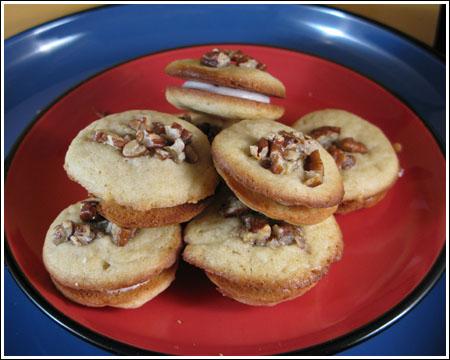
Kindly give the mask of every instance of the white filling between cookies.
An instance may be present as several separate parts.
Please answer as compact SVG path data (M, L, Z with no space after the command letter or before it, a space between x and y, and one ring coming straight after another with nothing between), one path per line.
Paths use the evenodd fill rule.
M206 83L194 81L187 81L183 84L183 88L187 88L207 91L210 92L222 95L240 98L254 101L264 103L270 103L270 97L259 93L238 89L220 86L215 85Z
M111 290L106 290L106 293L111 294L115 294L130 291L140 287L144 285L150 281L148 280L145 281L128 287L127 287Z

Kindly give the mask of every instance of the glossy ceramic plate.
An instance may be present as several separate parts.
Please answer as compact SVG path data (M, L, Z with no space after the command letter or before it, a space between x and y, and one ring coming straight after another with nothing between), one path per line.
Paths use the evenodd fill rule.
M149 351L176 354L272 354L304 349L312 351L342 344L357 332L361 335L367 332L374 321L380 327L397 316L401 307L413 301L411 295L430 272L435 278L437 269L432 270L444 245L445 231L445 159L433 136L417 115L402 102L377 84L342 66L313 56L281 49L257 46L226 45L230 48L239 48L266 63L270 72L285 84L288 98L275 102L286 107L286 113L282 120L288 125L308 112L326 108L341 108L359 115L380 127L391 141L402 144L403 149L399 156L404 173L382 202L376 207L337 217L344 236L345 248L343 259L332 266L328 275L312 290L300 298L272 307L250 307L221 296L201 272L183 263L173 285L157 298L137 310L97 309L82 307L67 300L56 291L42 264L41 253L45 232L56 215L68 205L85 197L87 192L68 179L63 169L64 155L70 142L80 130L96 119L98 112L114 113L131 109L152 109L174 113L178 111L165 101L164 90L167 85L181 82L165 75L163 69L171 61L184 58L197 58L212 46L186 48L145 56L110 69L85 82L61 98L41 116L20 143L10 165L6 182L5 207L8 211L5 218L6 233L11 254L24 276L49 305L82 332L86 329L107 341L113 340L120 352Z
M443 161L436 144L445 147L445 65L439 58L418 44L378 25L347 13L321 6L271 5L171 5L105 6L60 19L30 30L5 41L5 148L10 166L5 195L6 259L10 271L26 294L47 314L72 332L112 352L121 353L150 353L145 349L175 353L243 353L259 354L292 351L296 353L334 353L361 341L387 327L418 303L438 279L445 266L445 252L434 261L444 240L443 210L445 195L442 171ZM392 140L402 142L405 150L400 156L404 168L411 167L399 181L393 193L377 208L360 212L359 220L340 219L346 238L346 254L343 261L332 268L329 277L308 296L333 295L324 308L313 308L314 312L304 313L301 306L307 297L266 310L262 323L260 309L248 308L219 297L200 272L182 265L174 286L160 298L146 305L162 310L141 319L140 313L131 316L133 321L126 330L119 325L123 313L105 309L100 317L87 308L84 318L73 304L68 304L55 293L45 275L40 258L42 235L53 217L67 204L84 196L83 190L66 179L61 166L66 146L77 130L96 117L87 104L95 102L97 111L113 111L128 108L124 103L128 91L136 92L128 106L158 106L158 110L171 109L162 99L163 87L172 81L159 72L138 92L139 81L132 74L144 63L154 65L161 54L126 65L131 74L119 68L101 77L124 89L118 102L99 96L102 91L112 94L106 83L88 82L57 104L66 92L90 77L115 65L166 49L224 42L260 44L293 49L341 64L377 82L408 104L430 129L437 142L413 113L391 95L361 76L316 58L289 52L288 60L305 63L286 73L284 59L266 58L286 53L264 48L255 50L288 86L287 121L322 106L334 106L352 110L381 126ZM443 332L444 282L441 277L438 287L409 315L385 333L351 350L353 354L396 353L434 352ZM13 302L9 297L5 326L10 330L6 344L19 342L20 354L24 351L61 354L73 349L74 353L99 351L60 331L30 308L28 300L6 284L5 295L18 294ZM374 224L367 214L383 216L382 227L393 226L399 239L375 238L368 251L385 253L383 276L374 280L377 273L366 272L372 289L351 299L344 293L355 284L363 283L364 270L372 260L361 257L355 244L373 239ZM158 315L175 309L174 304L182 296L191 319L173 314L174 322ZM415 226L403 233L395 226L404 216ZM348 301L347 313L338 318L338 309L333 304L339 299ZM27 348L22 348L22 340L31 319L34 325ZM337 76L326 77L314 73L329 67L339 69ZM190 344L190 333L197 335L202 326L211 331ZM404 249L399 258L390 257L388 250L395 245ZM380 96L360 102L362 88ZM350 255L359 271L353 274L346 272ZM67 112L77 99L81 102L68 117L54 118ZM37 118L36 123L15 153L16 145ZM241 326L233 335L227 326L232 320ZM406 146L409 141L421 150L414 155ZM141 68L143 76L150 76L153 70ZM180 57L192 51L197 55L200 49L181 51ZM283 317L277 320L274 311L284 311ZM418 335L417 329L427 329L427 336ZM415 193L422 193L411 203L407 203ZM425 219L419 233L412 232ZM309 80L320 79L324 84L314 84ZM350 95L350 84L359 90ZM434 193L428 192L434 177ZM42 119L38 117L56 103ZM293 325L287 314L298 321ZM358 229L362 221L364 225L362 234ZM396 106L381 109L381 104ZM419 236L426 238L420 246ZM425 217L416 218L421 210ZM136 347L145 342L144 350ZM377 295L374 289L385 289ZM215 323L207 323L210 315ZM390 277L397 280L390 286Z

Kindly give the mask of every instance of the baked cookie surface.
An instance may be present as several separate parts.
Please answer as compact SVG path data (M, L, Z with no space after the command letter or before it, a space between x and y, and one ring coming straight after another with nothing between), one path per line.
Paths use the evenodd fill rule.
M112 201L123 206L128 206L141 211L145 211L150 209L171 207L187 203L195 203L213 194L218 180L210 155L210 147L207 137L195 126L174 116L153 111L145 110L135 110L111 115L94 122L80 132L72 142L66 154L64 167L70 178L84 187L89 193L106 201ZM138 156L125 157L120 149L105 143L101 143L93 140L94 136L102 132L117 134L124 139L127 135L133 140L137 132L129 126L131 120L146 118L149 123L157 122L169 127L176 123L180 125L192 134L190 146L195 150L196 162L189 164L187 160L176 162L170 158L163 160L159 157L146 154ZM137 146L130 151L141 151L143 146Z
M252 119L256 120L260 119L275 120L281 117L284 113L284 108L277 105L265 103L224 95L216 94L201 90L176 87L171 86L166 89L166 97L167 101L179 109L183 109L206 113L216 116L235 120Z
M361 144L365 147L364 152L346 151L344 156L352 156L353 160L349 167L340 169L344 184L345 193L338 212L347 212L374 205L383 198L388 189L392 187L398 178L399 170L399 161L391 143L379 128L358 116L343 110L333 109L326 109L307 114L296 122L293 127L307 134L324 127L337 127L341 134L335 134L335 145L345 139L352 138L356 144ZM341 150L336 145L334 150Z
M303 206L317 208L323 208L335 206L341 201L343 194L342 180L333 158L316 142L312 141L317 150L323 165L323 178L320 185L312 187L306 185L300 178L302 173L295 171L277 174L262 166L260 162L250 153L250 147L256 145L262 137L282 131L293 132L292 128L280 123L265 120L249 121L244 120L224 130L215 137L212 146L212 152L213 160L217 169L226 176L230 177L245 188L286 206Z
M177 60L167 65L165 71L168 75L187 80L181 87L169 86L166 90L166 100L177 108L205 113L233 120L252 119L261 119L276 120L284 114L284 108L271 103L270 96L284 98L286 93L284 85L277 79L265 70L266 66L250 56L237 50L215 49L206 53L199 59L191 59Z
M290 244L272 247L269 242L264 246L256 245L244 240L248 233L241 220L234 216L225 217L220 209L223 205L223 198L219 197L216 202L202 214L187 225L184 234L184 239L187 245L183 253L184 260L204 270L213 282L218 285L222 293L244 303L255 305L273 305L277 303L300 295L313 286L328 270L330 264L341 258L343 251L342 234L333 216L318 224L301 226L301 240ZM276 230L272 224L272 232Z
M70 241L63 241L59 243L55 241L55 231L59 225L66 221L76 224L83 223L80 218L81 203L76 203L63 210L56 218L50 226L45 238L43 249L43 261L47 270L55 281L63 286L78 290L97 291L109 291L129 287L147 281L175 264L181 247L181 230L179 225L175 225L158 228L138 229L132 238L122 246L118 246L113 240L111 234L103 232L98 232L96 237L88 243L83 245L78 245Z

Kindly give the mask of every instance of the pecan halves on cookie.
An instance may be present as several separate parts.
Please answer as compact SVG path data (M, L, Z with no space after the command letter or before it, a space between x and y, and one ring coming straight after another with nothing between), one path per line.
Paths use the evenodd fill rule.
M341 149L347 152L356 153L367 153L368 151L367 147L362 143L355 140L352 137L348 137L341 140L336 143L337 146Z
M335 161L337 166L341 169L346 170L354 166L356 162L356 160L354 156L350 154L347 154L335 145L331 145L327 150L332 156Z
M304 161L304 166L305 174L304 172L305 179L304 184L310 187L315 187L323 183L324 170L324 166L318 150L314 150Z
M312 130L309 134L310 136L316 140L325 148L329 146L338 139L341 131L340 127L328 126L323 126Z

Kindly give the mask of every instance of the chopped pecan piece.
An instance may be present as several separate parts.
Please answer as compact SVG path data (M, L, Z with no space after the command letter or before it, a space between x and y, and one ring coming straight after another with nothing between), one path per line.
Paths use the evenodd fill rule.
M269 224L265 224L265 225L256 231L248 231L243 234L242 235L242 240L245 242L259 246L264 246L270 237L271 235L271 228Z
M254 59L247 59L247 60L243 62L239 62L236 64L240 67L242 67L256 69L258 65L258 62Z
M109 132L101 130L96 130L93 136L93 140L99 143L103 143L115 147L119 149L123 148L125 146L126 142L124 138L116 134Z
M167 140L161 136L157 134L153 133L149 133L145 131L143 134L142 141L139 142L148 149L153 148L161 148L167 145Z
M133 140L129 142L123 147L122 152L123 156L130 158L142 156L148 152L146 147L143 145L139 144L137 140Z
M319 150L315 150L305 159L304 163L304 167L305 173L304 172L305 179L304 184L310 187L315 187L323 183L324 169L323 163L320 155Z
M169 158L170 156L169 152L163 149L161 149L157 148L156 150L155 148L155 155L161 160L165 160Z
M213 49L213 50L204 54L200 60L201 64L211 67L219 68L224 67L230 64L231 59L230 58L226 53L221 51L218 49Z
M327 150L332 156L334 159L338 168L345 170L350 168L354 166L356 162L356 160L354 156L350 154L347 154L336 146L335 145L331 145Z
M348 137L341 140L336 143L337 146L341 149L347 152L356 153L367 153L368 151L367 147L362 143L355 140L352 137Z
M60 225L55 226L53 234L53 241L55 245L58 245L62 243L67 241L73 233L74 231L74 224L72 221L66 220L67 221L63 221Z
M111 234L112 240L117 246L125 246L131 238L133 238L136 232L136 229L122 228L113 223L109 223L109 225L107 229L107 232Z
M162 135L160 134L165 134L165 125L163 123L159 122L152 122L152 130L155 134Z
M171 146L168 146L164 147L164 151L165 149L169 154L170 158L174 160L176 163L180 163L184 160L186 156L184 151L185 147L185 145L183 141L179 138L177 138Z
M183 128L180 136L182 140L185 144L189 144L191 143L193 134L189 131L188 130Z
M341 168L343 163L345 159L345 153L335 145L331 145L327 150L333 158L335 161L338 167Z
M284 162L282 154L279 152L271 152L270 157L271 164L270 165L270 170L275 174L281 174L284 170Z
M397 142L398 143L394 143L393 146L394 150L396 153L400 153L402 150L402 144Z
M349 154L345 154L345 157L342 163L341 162L341 167L344 171L345 170L349 169L355 165L356 161L355 157L353 155Z
M104 218L98 213L97 207L99 202L95 200L89 200L87 201L83 201L82 204L80 212L80 219L85 222L94 222L100 220Z
M192 146L193 145L187 144L184 150L186 158L186 161L191 164L196 163L198 162L199 158L198 154L196 152Z
M95 231L92 230L89 224L75 224L74 234L70 236L69 239L74 245L79 246L87 245L93 241L95 239L96 235Z

